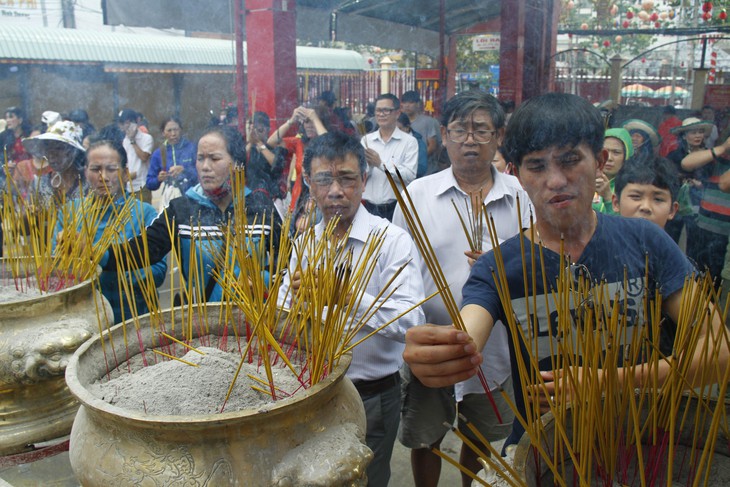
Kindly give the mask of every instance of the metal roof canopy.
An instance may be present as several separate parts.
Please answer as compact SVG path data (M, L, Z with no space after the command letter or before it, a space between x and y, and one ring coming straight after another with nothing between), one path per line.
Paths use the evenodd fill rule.
M226 69L229 73L235 71L235 61L233 40L226 40L175 36L126 34L64 29L7 26L0 30L0 62L17 61L96 63L119 64L119 70L141 69L141 65L163 65L173 69L177 66ZM361 54L348 50L297 46L297 69L315 70L360 71L368 66ZM244 60L246 55L246 47L244 42Z
M345 42L413 51L435 56L439 55L440 5L442 0L296 0L297 20L297 38L302 41L311 42L329 41L333 38ZM148 0L101 0L105 23L112 25L124 25L132 27L174 28L193 31L233 33L234 0L211 0L204 2L196 0L159 0L153 9ZM501 2L497 0L443 0L445 5L445 34L450 35L500 16ZM281 0L282 9L287 8L291 1Z

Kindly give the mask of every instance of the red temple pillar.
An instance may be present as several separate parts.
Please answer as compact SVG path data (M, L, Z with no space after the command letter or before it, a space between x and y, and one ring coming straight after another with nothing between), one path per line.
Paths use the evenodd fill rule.
M252 115L254 111L262 111L268 114L272 122L272 128L277 127L289 118L297 103L296 42L296 0L245 0L246 16L247 67L248 111Z
M512 100L518 105L525 100L554 89L554 70L552 57L556 53L557 25L560 3L554 0L504 0L501 5L500 82L499 100Z

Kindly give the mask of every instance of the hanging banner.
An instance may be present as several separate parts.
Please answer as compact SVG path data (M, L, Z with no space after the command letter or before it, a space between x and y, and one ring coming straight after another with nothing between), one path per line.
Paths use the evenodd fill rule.
M472 51L499 51L500 47L500 34L486 34L484 35L479 35L474 37L472 41Z

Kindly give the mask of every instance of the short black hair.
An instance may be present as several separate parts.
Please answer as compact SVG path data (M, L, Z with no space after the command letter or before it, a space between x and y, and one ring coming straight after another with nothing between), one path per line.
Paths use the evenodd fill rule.
M66 119L78 124L84 124L89 123L89 116L86 110L78 108L70 111L66 118Z
M117 119L118 123L124 123L128 121L136 122L139 116L137 112L131 109L125 108L119 112Z
M330 90L325 90L327 91L324 91L319 95L318 100L325 102L326 106L332 107L334 106L337 100L337 99L334 93Z
M449 99L443 107L441 119L441 123L445 128L451 121L458 120L469 118L476 110L482 109L488 111L495 129L499 129L503 127L505 123L505 114L502 106L497 99L485 92L472 90L460 93Z
M380 94L376 99L376 103L377 105L377 101L384 100L391 100L393 104L394 109L398 110L399 108L400 110L400 100L394 95L390 93Z
M617 197L620 201L622 192L628 184L645 184L652 185L658 188L667 190L671 193L672 202L677 202L680 185L680 180L678 171L675 165L669 160L663 157L657 156L653 156L646 158L633 158L625 162L623 166L614 179L614 190Z
M604 123L599 109L580 96L562 93L548 93L523 102L513 114L507 127L503 144L508 161L519 167L525 155L554 146L561 147L574 147L586 142L596 156L602 151L605 131Z
M421 101L420 95L417 91L413 90L410 90L405 92L401 94L400 101L403 103L411 102L415 102L417 103Z
M303 165L304 173L308 175L311 174L312 159L317 158L323 158L330 161L339 160L344 160L348 154L352 154L357 158L360 171L363 176L367 170L367 163L365 157L365 151L359 140L342 132L332 131L319 136L313 139L308 143L303 159Z

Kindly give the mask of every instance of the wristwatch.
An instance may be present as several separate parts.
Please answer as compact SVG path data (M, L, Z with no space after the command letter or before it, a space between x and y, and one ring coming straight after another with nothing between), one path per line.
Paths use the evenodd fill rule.
M258 148L259 151L262 151L268 148L267 147L265 144L261 144Z

